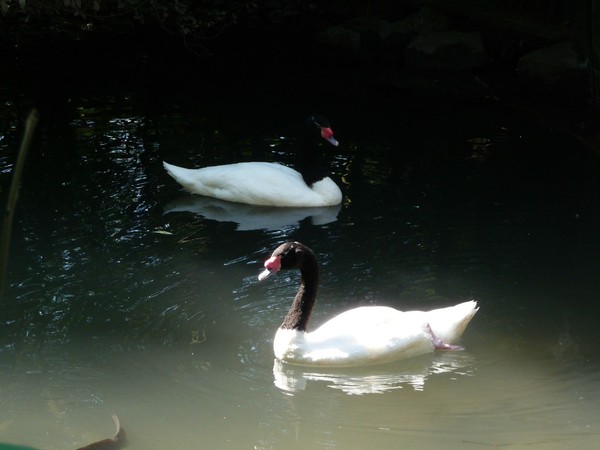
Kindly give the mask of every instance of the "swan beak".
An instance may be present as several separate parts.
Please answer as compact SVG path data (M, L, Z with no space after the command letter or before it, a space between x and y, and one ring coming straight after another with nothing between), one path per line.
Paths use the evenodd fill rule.
M277 272L273 270L273 271L267 268L266 268L259 274L258 279L260 281L262 281L266 279L275 273Z
M339 143L333 136L329 136L331 137L325 139L331 144L337 147L339 144Z
M281 266L281 256L272 256L266 260L264 264L265 270L259 274L258 279L262 281L280 270Z
M331 144L335 146L339 146L339 142L334 138L332 129L328 127L322 127L321 130L321 136Z

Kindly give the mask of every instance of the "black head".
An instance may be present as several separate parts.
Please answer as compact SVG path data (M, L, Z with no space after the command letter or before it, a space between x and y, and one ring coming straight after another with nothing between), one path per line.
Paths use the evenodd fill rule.
M288 242L281 245L275 249L270 258L265 261L264 265L265 269L259 276L260 281L281 270L299 269L303 270L306 265L316 261L316 258L311 249L298 242Z
M306 124L310 127L318 129L320 133L321 137L334 146L338 146L339 142L333 137L334 134L331 128L329 121L323 115L314 114L309 116L306 120Z
M314 114L309 116L306 120L308 124L311 124L319 128L330 128L331 126L327 118L321 115L317 114Z

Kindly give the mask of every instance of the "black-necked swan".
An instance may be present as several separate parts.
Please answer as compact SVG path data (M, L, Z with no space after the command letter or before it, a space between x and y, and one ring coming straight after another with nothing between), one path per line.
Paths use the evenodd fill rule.
M277 163L265 162L246 162L193 169L182 168L163 162L164 168L179 184L192 193L228 201L256 205L284 207L317 207L338 205L342 200L342 194L340 189L332 179L314 165L314 148L300 148L298 152L297 170ZM331 144L337 146L338 142L333 136L333 132L326 118L319 115L312 115L305 121L312 135L318 131L321 137Z
M344 312L331 319L312 332L306 332L317 294L319 278L317 258L311 249L298 242L288 242L279 246L264 263L265 270L258 277L261 281L280 270L299 269L301 274L301 284L290 309L274 338L274 352L277 359L291 364L333 366L354 366L389 362L431 352L436 349L456 350L463 349L454 344L460 337L478 309L476 301L468 301L454 306L426 311L400 311L390 307L380 306L358 307Z

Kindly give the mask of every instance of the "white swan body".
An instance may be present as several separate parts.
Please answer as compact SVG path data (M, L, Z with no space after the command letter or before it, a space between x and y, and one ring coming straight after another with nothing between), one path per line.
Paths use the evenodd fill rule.
M476 301L468 301L454 306L426 311L400 311L389 307L379 306L360 307L341 313L312 332L307 332L307 326L316 298L318 287L318 267L314 253L309 248L298 242L288 242L278 247L264 264L265 269L258 277L262 280L283 269L299 269L301 273L301 285L289 311L275 336L273 345L275 358L291 364L333 366L351 366L383 363L428 353L436 349L453 350L462 349L453 344L459 339L478 309Z
M256 205L286 207L317 207L338 205L342 200L342 194L340 189L331 178L326 177L308 186L300 173L289 167L277 163L261 162L247 162L214 166L197 169L189 169L176 166L163 162L164 167L169 174L173 178L187 190L193 193L228 201Z
M383 363L407 358L433 352L439 340L449 345L456 342L478 309L475 301L469 301L455 306L428 311L413 311L403 312L390 307L378 306L359 307L340 314L311 332L279 328L276 334L273 345L275 357L290 364L336 366L351 366Z

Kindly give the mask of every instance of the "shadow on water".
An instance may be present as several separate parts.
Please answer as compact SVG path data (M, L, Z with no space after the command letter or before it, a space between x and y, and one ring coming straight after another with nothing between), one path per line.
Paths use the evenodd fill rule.
M599 354L594 343L598 285L598 161L564 136L499 107L408 104L364 114L349 100L328 112L342 146L329 155L333 174L346 196L340 208L277 212L186 196L161 168L163 158L193 166L256 159L290 162L291 104L278 116L281 97L246 98L233 113L226 99L200 105L165 104L162 113L149 117L134 97L73 98L63 114L45 119L37 149L25 168L0 329L1 440L50 449L75 448L111 435L110 415L116 412L127 431L130 448L365 448L457 448L505 446L536 448L591 448L599 433L597 401ZM403 309L427 309L474 297L482 308L463 336L464 352L435 354L370 369L316 370L273 363L272 340L298 285L296 275L280 276L267 286L255 282L263 261L280 242L293 239L307 243L317 252L323 280L312 327L346 308L379 303ZM17 136L13 129L0 140L0 170L3 190L13 163L9 155ZM301 109L316 98L308 94L300 102Z

